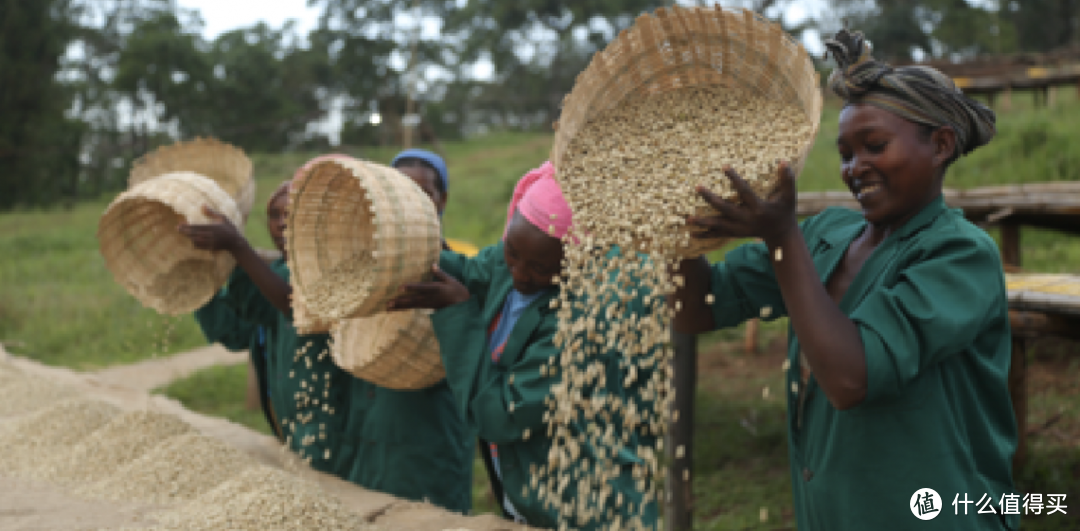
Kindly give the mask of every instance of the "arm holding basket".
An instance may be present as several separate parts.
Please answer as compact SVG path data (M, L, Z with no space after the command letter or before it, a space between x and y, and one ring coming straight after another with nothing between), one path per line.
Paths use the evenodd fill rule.
M181 233L190 238L196 247L204 250L229 252L237 262L238 266L245 272L259 289L263 296L277 309L287 315L291 315L290 295L292 290L288 282L273 271L269 265L263 260L236 227L225 216L205 206L204 213L217 222L209 224L182 224L179 229Z

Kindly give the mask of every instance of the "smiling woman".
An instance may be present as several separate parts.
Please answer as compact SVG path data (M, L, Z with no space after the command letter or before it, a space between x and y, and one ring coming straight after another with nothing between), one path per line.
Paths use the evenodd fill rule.
M991 238L942 203L942 183L947 167L960 156L988 142L994 135L994 113L963 94L945 75L926 67L894 68L874 60L861 34L843 31L826 44L840 65L830 79L830 88L845 100L836 141L842 160L841 177L862 206L863 213L835 208L797 224L795 181L788 164L781 164L779 192L768 199L760 198L735 171L726 171L742 201L738 206L723 201L707 189L699 193L723 215L689 220L706 230L699 237L757 237L764 241L739 247L711 267L702 257L678 265L686 280L675 296L684 309L675 318L676 330L695 333L734 325L756 316L791 317L788 363L789 454L798 528L834 530L909 529L916 518L908 501L919 489L932 488L946 499L960 493L984 493L994 500L1015 494L1010 465L1018 434L1006 385L1011 353L1007 302L998 252ZM920 528L957 530L1018 529L1018 515L951 514L938 504L935 517L919 524Z

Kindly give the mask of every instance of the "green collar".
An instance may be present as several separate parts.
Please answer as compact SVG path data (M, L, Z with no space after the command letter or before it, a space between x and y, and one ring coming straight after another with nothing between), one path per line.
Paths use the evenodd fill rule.
M906 223L890 237L902 240L909 239L931 224L942 212L946 211L947 207L944 202L943 194L940 194L929 202L922 210ZM868 223L863 217L858 223L853 223L848 226L822 234L819 238L832 246L841 246L846 247L859 234L864 230Z

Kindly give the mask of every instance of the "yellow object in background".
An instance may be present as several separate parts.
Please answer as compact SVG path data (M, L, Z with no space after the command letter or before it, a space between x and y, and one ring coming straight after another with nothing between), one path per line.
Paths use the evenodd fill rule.
M1080 296L1080 277L1071 275L1049 274L1006 274L1006 286L1008 291L1024 291L1059 295Z
M472 244L461 240L446 238L445 240L448 247L453 251L471 258L477 255L479 251L479 248Z

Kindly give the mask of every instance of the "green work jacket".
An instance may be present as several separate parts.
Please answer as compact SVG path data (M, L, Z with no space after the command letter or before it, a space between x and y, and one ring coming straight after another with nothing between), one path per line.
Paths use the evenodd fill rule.
M790 330L787 382L789 450L794 506L800 531L975 530L1018 529L1019 515L1001 516L1003 495L1015 495L1010 463L1017 444L1017 430L1007 384L1011 343L1007 301L1001 262L993 240L956 211L947 208L940 196L881 244L864 264L841 301L840 308L858 328L865 349L868 385L865 401L846 411L834 409L812 375L802 387L798 337ZM772 307L772 319L787 314L766 247L759 243L740 246L712 267L713 316L717 327L728 327L758 315L761 307ZM868 226L860 212L835 207L805 221L801 230L823 284L844 257L850 243ZM921 522L915 515L913 495L922 488L934 489L941 499L935 518ZM978 514L978 500L993 499L989 506L998 514Z
M545 507L530 484L530 470L546 464L551 443L543 417L547 410L545 401L558 376L539 370L561 352L554 342L557 325L556 310L549 305L559 294L554 287L535 299L522 314L507 339L499 361L495 364L488 349L489 327L502 308L512 288L512 277L504 259L503 244L499 243L484 249L473 259L447 251L441 253L440 267L467 287L471 295L470 300L436 311L432 316L450 386L460 412L483 441L497 445L503 490L515 508L531 527L554 528L560 523L559 508ZM613 498L621 494L626 501L619 510L624 518L629 510L641 511L641 495L635 489L631 474L633 465L642 463L636 454L623 447L615 453L615 460L623 465L622 474L611 482ZM624 367L619 352L612 351L604 355L608 388L592 391L626 396L628 391L622 388ZM590 522L569 522L571 528L591 529L603 526L594 519ZM643 512L650 526L655 524L655 504L648 504ZM565 492L563 503L578 503L575 487L571 486ZM596 460L596 448L585 447L581 455L582 460ZM644 312L640 299L631 303L631 311ZM641 442L636 434L631 439L631 448ZM579 434L584 426L573 426ZM607 323L601 314L596 320ZM609 500L607 507L616 506Z
M220 344L230 351L247 351L258 380L260 404L264 417L275 435L280 437L280 432L270 408L267 378L267 360L265 340L265 332L255 325L240 318L232 308L225 301L219 292L208 303L194 313L195 318L208 342Z
M454 511L466 513L471 509L471 492L473 436L455 409L449 387L443 382L427 389L415 391L398 391L382 388L354 377L335 365L329 352L327 334L298 335L289 315L285 315L268 302L247 274L237 267L221 295L233 307L239 317L266 328L268 354L267 377L270 399L291 448L304 457L310 457L312 467L341 477L364 487L415 501L428 501ZM289 272L283 259L270 264L273 270L288 281Z

